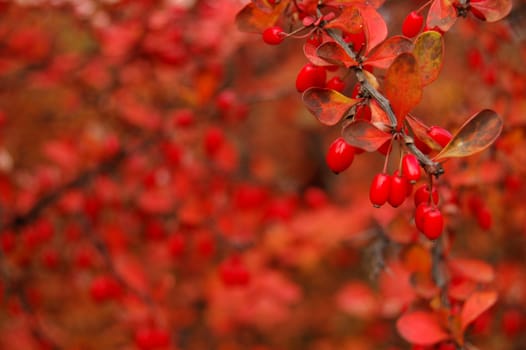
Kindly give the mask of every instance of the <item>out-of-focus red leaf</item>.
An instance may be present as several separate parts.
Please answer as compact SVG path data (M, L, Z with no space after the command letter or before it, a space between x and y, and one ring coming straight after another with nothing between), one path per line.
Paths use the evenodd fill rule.
M442 67L443 63L444 48L443 47L443 39L441 34L435 31L427 31L422 33L416 38L413 50L413 54L417 61L422 83L423 85L427 85L434 81L438 76Z
M416 294L411 279L412 274L398 262L389 262L379 277L379 284L381 292L381 299L382 315L386 317L394 317L398 315L414 301L416 297Z
M328 42L319 46L316 53L321 58L330 63L338 65L343 65L348 68L353 66L357 66L358 64L355 60L348 55L340 45L335 42Z
M448 293L449 296L457 300L465 300L473 293L478 284L471 280L464 278L459 278L461 279L456 279L451 282L449 286Z
M391 139L392 135L379 129L368 121L360 120L354 120L344 126L342 134L347 143L355 147L357 147L369 152L375 151L387 141Z
M477 1L471 1L470 6L479 11L483 14L487 22L494 22L499 20L503 18L509 14L511 10L512 6L512 0L479 0Z
M457 18L457 12L454 6L452 0L434 0L430 7L426 23L428 28L432 28L437 27L444 31L448 31L452 27L455 22Z
M401 36L393 36L386 40L371 51L371 52L368 56L366 61L368 65L374 66L379 68L386 69L390 66L396 57L402 53L411 51L413 45L412 41L405 37Z
M79 159L77 153L74 149L71 143L65 141L61 141L57 140L55 141L50 141L44 145L43 150L45 155L51 160L56 163L60 166L66 169L73 169L78 166Z
M253 3L248 3L236 16L236 24L241 31L252 32L261 32L267 28L272 26L276 23L284 8L288 5L289 1L287 0L283 0L273 7L271 11L263 10Z
M495 278L495 273L493 267L487 263L481 260L471 259L451 259L449 262L449 266L452 272L459 275L471 280L482 283L488 283L492 282Z
M439 161L454 157L465 157L482 151L491 145L501 133L503 125L503 120L496 112L486 109L474 115L467 120L453 136L450 142L443 148L441 152L434 157L434 161Z
M371 288L363 282L355 281L357 282L351 282L347 284L337 293L336 300L337 304L341 310L353 316L364 318L368 318L374 316L378 309L378 302L376 296Z
M148 293L148 285L145 272L141 263L134 256L127 254L120 254L113 257L113 259L115 270L118 276L124 280L127 285L131 287L136 291L143 293Z
M413 132L414 136L431 148L435 150L440 150L443 148L431 138L427 132L427 131L430 128L421 121L417 118L409 114L405 120Z
M336 124L344 117L346 112L355 104L360 101L348 97L334 90L322 88L311 88L303 93L303 101L308 110L323 124L331 126Z
M400 125L401 125L409 111L419 103L422 97L422 93L421 80L417 61L414 55L410 53L402 53L394 61L387 71L384 84L384 91L386 96L390 101L391 105Z
M342 64L338 61L331 60L331 62L330 62L320 57L318 51L318 46L315 45L308 41L304 44L303 50L304 54L311 63L317 66L331 66L335 64Z
M427 346L428 345L432 345L450 338L450 336L442 327L434 313L422 311L413 311L405 314L400 317L396 323L397 329L401 336L410 343L414 344Z
M325 25L325 28L332 28L341 30L350 33L357 33L361 31L363 27L364 21L362 17L359 9L355 6L349 6L344 8L339 16Z
M155 189L153 190L149 190L142 193L139 198L139 205L142 210L148 213L166 213L173 209L173 198L165 191Z
M498 298L497 292L493 291L474 292L467 300L464 305L461 312L461 329L465 330L469 324L475 320L479 316L487 310L494 305Z

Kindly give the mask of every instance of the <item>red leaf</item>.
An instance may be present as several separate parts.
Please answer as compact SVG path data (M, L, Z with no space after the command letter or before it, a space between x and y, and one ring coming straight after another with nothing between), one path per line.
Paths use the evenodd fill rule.
M444 31L448 31L452 27L455 22L457 18L457 12L453 4L453 0L434 0L430 7L426 23L428 28L433 28L437 27Z
M355 147L357 147L369 152L375 151L387 141L391 139L392 135L379 129L369 122L362 120L353 120L353 121L345 125L342 133L347 143Z
M480 0L478 1L471 1L470 6L479 11L484 15L487 22L494 22L499 20L503 18L509 14L511 10L512 6L512 0Z
M366 52L368 52L373 48L377 46L387 38L388 32L387 26L383 17L377 12L375 8L366 4L360 10L362 16L364 20L364 28L366 39Z
M415 312L410 312L403 315L399 318L396 325L398 331L403 338L412 344L423 345L432 345L450 338L450 336L442 327L434 313L422 311L413 311Z
M310 112L323 124L331 126L337 124L345 115L350 108L359 101L348 97L339 93L339 92L333 90L322 88L310 88L304 92L302 99L305 105Z
M404 53L399 55L387 71L384 84L385 95L389 99L394 112L397 117L399 124L401 124L410 110L418 104L422 97L421 79L416 59L412 53Z
M311 63L317 66L331 66L335 64L341 64L339 60L337 61L332 60L329 62L326 60L320 57L318 51L317 51L319 46L316 46L308 41L304 44L303 50L304 54Z
M275 25L282 12L289 2L288 0L281 0L271 11L259 9L259 6L251 2L246 5L236 16L236 23L239 29L239 30L249 32L261 32L267 28Z
M350 7L345 7L341 12L339 16L325 25L325 28L333 28L341 30L350 33L357 33L361 31L363 27L364 21L361 15L360 10L355 6Z
M467 120L453 136L450 142L434 158L435 161L440 161L448 158L468 156L482 151L491 145L501 133L503 125L503 119L492 110L486 109L474 115Z
M358 64L354 59L350 57L340 45L335 42L328 42L319 46L317 50L317 55L328 62L338 65L344 65L348 68L353 66L357 66Z
M477 282L484 283L488 283L492 282L495 278L495 273L493 267L487 263L483 261L474 259L451 259L449 263L450 268L453 273L460 275L466 278Z
M461 312L461 329L465 330L469 324L475 320L479 316L491 307L496 302L498 297L497 292L493 291L485 291L481 292L476 292L471 295L467 300L464 305Z
M389 118L386 113L376 100L371 100L369 104L371 111L371 122L375 124L382 124L389 125L390 123Z
M402 53L410 51L413 45L412 41L405 37L401 36L394 36L386 40L371 51L366 60L367 65L369 65L384 69L387 69L392 63L395 58Z

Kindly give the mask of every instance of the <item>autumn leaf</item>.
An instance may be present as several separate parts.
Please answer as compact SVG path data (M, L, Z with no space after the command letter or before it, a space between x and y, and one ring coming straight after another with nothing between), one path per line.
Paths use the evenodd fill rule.
M302 98L305 105L310 112L323 124L331 126L337 124L345 115L350 108L359 101L348 97L334 90L322 88L311 88L304 92Z
M443 31L448 31L452 27L455 22L457 18L457 12L454 6L452 0L434 0L432 3L428 12L428 15L426 23L428 28L433 28L437 27Z
M316 52L317 56L318 56L326 61L336 65L343 65L348 68L353 66L357 66L358 62L349 56L341 46L335 42L328 42L319 46Z
M427 131L429 130L429 126L425 125L422 121L415 117L409 114L406 118L405 121L413 133L416 138L423 142L432 149L439 151L442 147L432 139L429 135Z
M473 259L462 259L459 258L455 259L451 259L449 263L450 268L453 273L458 274L466 278L477 282L484 283L488 283L492 282L495 278L495 273L493 267L487 263L481 260Z
M497 292L493 291L474 292L467 300L463 306L461 313L461 329L465 330L469 324L492 306L494 305L497 300Z
M413 50L413 54L416 58L421 78L422 85L427 85L434 81L438 76L442 67L443 63L444 50L443 45L443 39L441 34L435 31L425 31L416 38Z
M262 10L260 7L261 3L257 5L251 2L246 5L236 16L236 23L239 29L239 30L249 32L261 32L267 28L273 26L277 21L290 1L283 0L270 10Z
M450 142L443 148L441 152L434 157L434 161L442 161L448 158L461 157L469 156L482 151L491 145L501 133L503 125L503 119L492 110L486 109L474 115L465 122L461 127L453 136Z
M401 36L393 36L386 40L376 47L372 49L366 60L367 64L376 67L383 69L387 69L392 63L396 57L402 53L411 51L413 45L412 41L405 37Z
M363 120L353 120L353 121L345 125L343 129L342 134L347 143L355 147L357 147L369 152L375 151L387 141L391 139L392 135L379 129L370 122Z
M404 339L413 344L428 346L426 345L432 345L450 338L450 336L442 327L434 313L423 311L414 311L402 315L398 320L396 324L397 330Z
M414 55L410 53L404 53L399 55L387 71L384 84L384 91L386 96L389 100L400 125L401 125L407 114L420 102L422 95L421 80L417 61Z
M470 5L473 9L477 10L484 15L486 22L494 22L499 20L503 18L509 14L512 8L512 0L470 0Z
M343 9L338 17L331 21L326 24L324 28L332 28L341 30L350 33L357 33L361 31L364 25L364 21L359 10L356 6L348 6Z

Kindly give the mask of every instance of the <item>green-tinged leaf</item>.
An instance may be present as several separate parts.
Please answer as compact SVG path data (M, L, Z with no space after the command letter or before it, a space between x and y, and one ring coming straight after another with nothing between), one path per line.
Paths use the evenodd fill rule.
M377 46L385 40L388 34L388 29L383 16L378 13L374 7L364 4L360 9L361 14L364 21L364 30L366 38L366 47L365 52L369 52L369 51Z
M332 28L341 30L345 32L352 33L357 33L361 31L363 27L363 19L360 12L358 8L354 6L348 6L343 9L338 17L329 22L325 26L325 28Z
M359 101L348 97L334 90L322 88L310 88L304 92L302 98L305 105L310 112L323 124L331 126L337 124L345 115L350 108Z
M437 27L444 31L448 31L452 27L455 22L457 18L457 13L456 9L453 5L453 0L434 0L432 3L428 12L428 15L426 23L428 28L433 28Z
M319 46L317 50L317 55L326 61L336 65L343 65L348 68L353 66L357 66L358 64L354 59L350 57L340 45L335 42L328 42Z
M383 69L387 69L392 63L396 57L402 53L411 51L413 45L412 41L405 37L401 36L395 36L386 40L370 52L366 60L367 65L369 65Z
M413 54L417 61L422 83L423 85L427 85L434 81L438 76L443 64L444 48L442 35L435 31L427 31L422 33L416 38L413 50Z
M469 324L492 306L494 305L497 300L498 294L494 291L483 291L481 292L474 292L466 301L463 306L461 313L461 329L465 330Z
M503 125L503 120L496 112L486 109L476 114L467 120L464 124L453 136L450 142L443 148L441 152L434 157L434 161L442 161L448 158L463 157L471 155L482 151L491 145L501 133Z
M450 335L443 329L436 315L430 312L422 311L414 311L402 315L398 320L396 324L397 330L404 339L413 344L428 346L449 339Z
M259 8L253 3L249 3L236 14L236 23L239 29L239 30L249 32L261 32L267 28L275 25L281 14L289 2L289 0L283 0L269 11L264 11Z
M408 125L416 138L423 142L432 149L439 151L443 148L439 144L434 141L432 137L430 137L427 131L430 128L421 121L412 115L408 114L405 120Z
M503 18L509 14L511 10L512 6L512 0L480 0L478 1L471 1L470 6L477 10L484 15L487 22L494 22L499 20Z
M387 71L384 83L384 91L398 120L398 124L401 125L406 116L420 101L422 97L422 90L420 76L417 61L413 54L409 53L403 53L397 57Z
M354 120L344 126L342 134L346 142L351 145L362 149L368 152L372 152L375 151L387 141L391 139L392 135L379 129L368 121L362 120Z
M317 51L318 47L307 41L304 45L303 49L304 53L304 54L311 63L317 66L332 66L336 63L334 62L328 62L328 61L324 59L319 57Z

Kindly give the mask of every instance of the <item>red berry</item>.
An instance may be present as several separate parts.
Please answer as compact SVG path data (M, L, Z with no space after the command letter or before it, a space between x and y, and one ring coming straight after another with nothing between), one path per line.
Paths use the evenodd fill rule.
M279 45L284 39L285 38L284 33L281 27L277 26L273 26L268 28L264 30L262 34L263 40L266 43L272 45Z
M355 150L353 146L349 145L343 138L344 137L339 137L331 144L328 151L326 155L326 161L330 169L336 174L337 174L345 170L352 164L354 157Z
M388 201L390 205L396 208L402 204L406 200L408 189L409 183L404 176L395 175L391 177L391 182Z
M363 120L370 121L371 119L372 114L370 106L367 104L361 104L356 108L355 119L359 119Z
M467 52L466 56L468 64L471 69L476 70L480 69L483 67L484 61L482 54L480 50L476 48L472 48L467 51Z
M415 224L418 230L423 231L424 227L424 220L427 212L433 208L428 204L429 203L423 202L418 205L415 211Z
M408 181L413 182L413 183L420 179L421 175L421 170L419 162L416 156L412 154L406 154L402 159L402 174L406 177Z
M492 215L488 208L484 206L477 211L476 216L477 222L480 228L484 230L488 230L491 228L492 224Z
M441 234L443 230L444 224L443 216L441 212L436 208L432 208L426 211L424 215L423 225L422 230L423 234L428 238L432 240L437 239Z
M515 310L509 310L504 313L502 317L502 329L505 334L510 338L516 336L521 330L524 324L524 320L521 311Z
M232 110L235 105L237 105L237 95L234 91L230 90L222 90L218 95L216 99L216 104L218 109L223 113L227 113Z
M438 192L434 186L430 193L429 188L429 186L425 184L423 185L422 185L415 191L414 198L415 207L417 207L422 203L430 203L430 196L432 201L435 205L438 204L439 196L438 197Z
M328 197L326 193L323 189L316 187L310 187L305 190L304 195L304 201L309 207L313 209L317 209L325 207L328 203Z
M402 25L402 32L406 37L410 37L411 38L417 35L420 31L422 27L424 19L422 15L414 11L411 11L407 16L404 21Z
M414 143L417 148L423 153L426 155L430 153L432 149L425 143L418 138L416 136L414 139Z
M439 345L437 349L438 350L456 350L457 348L454 343L449 342L445 342L440 344Z
M181 234L174 234L169 238L168 243L168 248L169 252L172 257L177 258L181 256L183 254L185 246L185 240L183 235Z
M248 284L250 280L250 275L244 264L239 256L235 255L226 260L221 266L220 269L220 275L221 279L226 286L244 286Z
M370 189L370 200L374 207L378 207L382 206L388 200L390 192L391 182L391 176L387 174L383 173L378 173L373 179Z
M340 78L336 76L328 80L326 87L330 89L335 90L339 92L343 92L344 88L345 90L345 85L344 81Z
M451 133L447 130L441 127L437 126L432 126L427 130L427 134L437 143L442 147L445 147L450 141L452 137Z
M299 72L297 76L296 83L296 88L298 92L302 92L312 87L324 87L326 79L326 69L323 67L316 66L311 63L307 63Z
M109 276L99 276L93 280L90 289L90 293L93 299L97 302L102 302L107 301L113 299L117 297L121 294L121 288L119 284L113 277Z
M210 127L206 132L204 136L204 144L205 152L210 156L215 155L224 142L224 133L220 128L216 127Z

